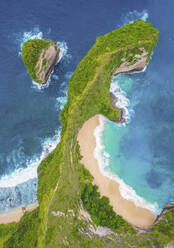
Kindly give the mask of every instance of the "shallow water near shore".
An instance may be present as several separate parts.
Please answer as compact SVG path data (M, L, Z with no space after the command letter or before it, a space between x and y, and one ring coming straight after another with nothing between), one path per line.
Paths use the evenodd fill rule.
M172 139L173 130L172 123L172 114L165 104L165 102L171 101L173 97L165 87L159 76L154 79L159 81L159 84L152 83L151 78L153 71L150 66L147 70L138 74L121 74L113 78L112 84L118 86L122 89L123 99L127 98L127 102L123 100L128 113L126 125L117 124L105 119L104 126L100 141L104 145L100 152L102 161L105 161L104 168L105 174L110 173L110 176L118 176L117 181L122 181L120 188L122 196L135 202L139 206L146 207L157 215L167 203L174 201L174 188L172 162L173 164L173 156L170 150L174 143ZM169 110L170 115L163 119L162 117ZM172 81L167 86L171 87ZM159 107L160 98L161 102Z
M125 127L113 126L107 121L106 126L107 133L104 138L105 146L111 154L110 159L113 172L134 188L138 195L147 198L144 194L148 194L143 188L147 183L149 188L156 189L149 195L148 202L157 202L160 208L167 202L173 200L173 145L172 137L173 103L173 53L174 49L173 32L169 24L173 22L173 4L168 0L164 4L162 0L147 1L127 0L120 2L112 0L106 1L101 0L91 1L78 0L71 4L67 1L54 1L50 4L49 0L37 1L32 0L26 2L20 1L9 4L6 0L1 3L0 14L0 27L1 33L0 46L1 50L0 63L0 122L1 126L0 131L0 213L16 207L33 203L37 201L37 167L42 159L53 149L59 141L59 137L61 126L59 118L60 112L66 102L68 81L80 61L95 42L96 37L103 35L123 25L140 18L149 20L155 26L160 29L161 37L152 59L145 73L126 75L126 82L130 83L128 88L128 83L120 86L127 93L130 104L128 110L130 119ZM64 53L60 62L56 66L46 87L39 87L31 81L21 59L21 48L23 43L30 38L40 38L49 39L59 42ZM122 165L127 163L127 159L130 160L131 153L131 166L136 164L143 183L142 187L137 186L138 179L135 181L122 172ZM136 154L143 153L138 149L150 141L150 146L145 145L145 152L136 158ZM119 167L115 168L115 162L120 155ZM158 202L157 195L161 194L165 196ZM153 128L153 135L145 129L151 129L150 122ZM115 137L112 148L110 136ZM125 170L129 171L130 164L126 164ZM148 149L154 154L149 156ZM147 95L142 93L147 90ZM138 85L145 87L140 89ZM141 170L145 173L140 174ZM134 169L130 172L133 174Z

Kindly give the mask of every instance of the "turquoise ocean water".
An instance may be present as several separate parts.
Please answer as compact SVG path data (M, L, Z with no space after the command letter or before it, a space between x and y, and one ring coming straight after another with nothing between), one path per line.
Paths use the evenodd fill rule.
M174 201L174 192L173 175L172 170L169 170L170 158L165 150L170 149L169 143L171 139L168 132L172 129L171 125L171 121L161 118L163 109L157 105L152 106L153 102L157 104L159 91L165 95L165 87L160 89L159 84L156 85L152 83L151 78L152 73L150 66L146 71L132 74L121 74L113 78L111 85L111 90L119 99L118 104L126 110L127 124L117 124L106 119L100 116L100 126L98 127L99 137L98 155L103 173L119 182L122 196L135 202L137 206L142 206L149 209L156 214L160 212L163 207L168 203ZM166 136L163 135L166 130ZM161 121L158 122L159 117Z

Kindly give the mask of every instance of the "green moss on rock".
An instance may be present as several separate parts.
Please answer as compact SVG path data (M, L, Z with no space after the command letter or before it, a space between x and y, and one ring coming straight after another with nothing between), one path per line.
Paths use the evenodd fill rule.
M38 70L38 67L36 66L39 60L40 56L40 55L43 51L42 57L43 57L42 65L45 66L47 63L46 59L44 58L47 48L52 45L54 46L56 51L57 51L58 48L57 43L50 40L32 39L34 40L29 40L26 42L24 44L22 48L22 58L25 65L32 80L33 80L36 82L40 83L43 81L39 79L37 74Z

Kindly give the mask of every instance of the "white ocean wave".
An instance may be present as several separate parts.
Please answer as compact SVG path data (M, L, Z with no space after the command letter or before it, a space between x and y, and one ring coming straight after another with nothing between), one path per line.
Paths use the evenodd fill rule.
M57 111L58 111L62 110L65 105L67 101L67 95L59 97L56 98L56 102L55 106Z
M124 109L123 113L123 117L126 121L126 123L129 123L131 119L131 115L132 117L134 114L134 110L132 109L128 109L129 105L130 107L130 102L127 96L126 92L123 91L119 85L119 83L117 77L118 76L114 77L113 77L110 88L110 92L112 92L115 96L117 98L116 107L123 109ZM147 20L149 16L147 11L145 10L144 10L141 12L139 12L135 10L128 12L128 14L126 16L122 17L122 23L125 25L130 23L136 20L141 19L145 21ZM141 71L142 72L144 72L146 70L147 66ZM118 124L118 126L123 125L125 125L125 123L121 124ZM131 72L134 73L141 73L139 72Z
M22 47L25 42L29 40L36 39L43 39L43 34L39 29L38 27L34 27L34 29L30 31L26 32L24 32L22 36L21 34L17 39L20 45L20 49L18 53L18 56L21 56L22 54Z
M67 72L65 75L65 79L68 80L70 79L73 74L73 72Z
M55 133L54 137L50 137L43 140L42 145L43 150L39 158L34 158L26 162L27 167L25 168L21 168L17 169L10 174L5 175L0 178L0 188L3 188L14 187L19 184L21 184L31 179L36 178L37 178L37 168L41 161L51 152L55 149L60 140L60 130L57 130Z
M127 93L123 90L122 89L119 85L119 80L118 75L116 76L114 76L111 82L110 89L110 91L117 99L115 106L120 109L124 109L123 113L123 117L126 121L126 123L119 123L116 125L121 126L128 124L129 122L130 124L131 119L134 115L135 113L134 108L138 103L140 101L135 101L135 98L130 104L130 100L128 98ZM136 72L131 72L128 74L133 74L138 73L145 72L147 68L147 66L141 71ZM126 78L125 79L126 81ZM133 82L132 83L133 85Z
M18 165L18 168L11 173L5 175L0 178L0 188L2 188L15 187L15 186L23 183L26 182L31 179L37 178L37 168L40 163L49 153L55 149L60 140L60 129L56 131L54 136L52 137L47 138L41 141L42 145L42 152L40 156L41 157L33 157L33 158L26 161L25 160L26 167L27 168L22 168L21 164ZM18 55L21 56L23 43L24 44L27 40L36 39L43 39L43 33L38 29L40 28L36 27L31 31L27 32L25 32L17 38L17 40L20 45L20 50ZM25 157L21 151L20 149L22 149L22 145L19 147L21 148L14 151L13 150L11 156L8 156L9 162L8 160L9 163L13 162L13 164L17 164L18 160L24 161ZM61 42L58 42L58 46L60 47L60 54L59 61L62 59L69 60L72 56L67 53L68 51L68 47L65 41ZM58 110L62 109L66 103L67 98L66 89L63 93L64 96L58 97L56 100L57 104L59 104L59 108ZM32 81L33 84L32 87L39 91L49 86L50 81L50 77L45 85L41 85ZM54 75L54 79L58 79L58 75ZM64 77L68 77L71 73L68 74Z
M134 10L127 13L127 14L121 17L121 21L122 25L126 25L136 20L140 19L144 21L147 21L148 17L149 19L149 15L147 11L148 10L143 10L142 12L136 11L138 10Z
M67 62L70 62L68 61L72 58L71 54L68 53L68 47L66 42L64 41L60 42L59 40L57 43L57 44L60 49L59 59L57 63L59 63L62 58L65 58L63 59Z
M58 80L59 80L59 76L54 74L52 77L53 79Z
M18 54L18 56L21 56L22 54L22 48L25 42L29 40L38 39L44 39L43 31L42 33L39 28L40 27L36 27L32 30L27 32L25 32L17 38L17 40L19 44L20 48ZM69 54L68 53L68 47L66 42L64 41L58 41L57 44L60 49L59 60L56 62L59 63L63 58L68 63L72 56ZM30 86L38 91L42 91L44 89L49 87L51 80L51 76L54 72L53 70L52 72L49 77L49 78L46 83L47 84L38 84L37 82L33 81L32 82L32 86ZM50 31L50 29L48 33L49 35Z
M137 207L143 207L148 209L155 214L160 214L161 210L156 202L152 203L154 204L148 202L144 199L136 194L136 192L133 188L128 185L124 183L124 181L117 176L108 171L104 170L109 164L109 158L106 159L104 148L104 146L102 143L102 134L104 127L104 123L107 119L103 116L99 116L99 119L100 125L95 128L94 134L96 138L96 147L94 151L94 156L97 160L100 168L101 173L111 179L116 181L120 186L119 187L120 192L123 198L133 201ZM130 101L127 97L126 91L125 93L120 87L118 83L119 83L117 77L114 77L111 83L110 90L115 96L117 98L116 107L124 109L124 116L122 116L126 119L126 123L129 123L130 119L131 116L134 115L134 110L132 109L127 110L130 105ZM145 21L148 19L148 14L145 10L141 12L133 11L129 12L124 18L123 21L124 25L125 25L138 19L141 19ZM146 66L142 72L146 70ZM137 72L132 72L135 73Z
M136 206L145 208L149 210L156 215L160 213L162 211L161 210L156 202L152 203L149 202L144 199L136 194L136 192L133 188L126 184L125 184L123 180L118 177L118 176L113 174L105 169L108 165L109 161L109 156L107 156L105 151L103 155L103 152L105 147L104 146L102 142L102 133L104 129L104 124L106 120L108 119L101 115L99 115L99 126L96 127L94 131L94 135L96 139L96 147L94 151L94 156L97 160L99 165L100 172L105 176L115 181L119 184L119 189L122 196L122 197L135 203Z
M43 89L48 88L51 82L51 77L54 72L53 70L50 74L50 75L46 83L44 84L40 84L36 82L33 80L32 81L32 86L31 87L37 91L41 92Z
M33 161L28 161L29 164L27 168L23 169L22 168L18 169L11 173L12 174L2 176L0 180L0 188L2 188L15 187L16 185L21 184L24 182L28 181L30 179L36 178L37 176L37 165L39 162L39 158L37 162L37 160Z
M126 92L123 91L118 84L117 76L112 79L110 87L110 91L117 99L115 106L120 109L124 109L123 113L123 117L126 121L126 124L130 118L130 114L128 110L128 106L130 105L130 102L128 98L127 99L127 95ZM124 125L125 125L125 123L121 124Z

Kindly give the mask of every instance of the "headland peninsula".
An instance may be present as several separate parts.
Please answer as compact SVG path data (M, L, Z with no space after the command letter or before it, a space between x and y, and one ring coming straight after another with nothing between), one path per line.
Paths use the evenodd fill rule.
M37 194L39 206L33 211L25 214L18 223L13 223L6 225L0 225L1 234L0 239L1 245L6 248L19 247L36 247L40 248L45 247L70 247L74 248L89 247L162 247L173 239L174 212L173 209L168 210L162 217L158 219L154 225L147 230L136 227L146 227L154 221L154 216L150 213L142 209L140 211L144 219L143 226L140 220L136 219L135 221L129 217L131 209L125 208L125 213L119 211L119 204L117 209L112 207L111 197L107 198L105 192L101 192L101 188L95 185L99 172L95 171L96 175L87 171L86 161L92 159L95 142L93 135L93 129L99 124L96 116L102 115L113 121L120 121L120 110L111 104L110 91L110 85L113 75L123 72L139 71L143 69L149 61L153 50L157 44L159 33L150 23L138 20L96 39L96 42L79 64L69 82L67 103L61 113L61 122L62 126L61 139L55 150L48 155L40 164L38 170L38 192ZM83 147L84 138L88 145L88 148ZM92 120L94 122L90 128L88 124ZM107 183L103 177L103 184ZM125 205L132 204L127 202ZM145 222L145 215L147 218Z

